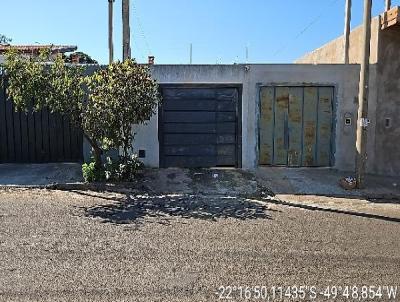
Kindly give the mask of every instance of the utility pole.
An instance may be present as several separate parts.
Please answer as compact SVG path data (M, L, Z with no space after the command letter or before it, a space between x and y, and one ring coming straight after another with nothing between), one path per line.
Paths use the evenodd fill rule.
M114 54L113 35L113 5L115 1L116 0L108 0L109 5L108 6L109 11L108 14L109 15L108 22L108 35L109 53L109 64L112 64L114 60Z
M192 62L193 56L192 58L193 54L193 46L191 42L190 45L190 64L192 64Z
M351 20L352 0L346 0L345 20L344 37L344 64L349 64L349 52L350 40Z
M389 11L391 8L391 0L386 0L385 5L385 11Z
M127 60L127 59L131 58L130 36L130 4L129 0L122 0L122 11L123 31L123 61Z
M364 46L362 55L359 90L359 96L358 100L359 104L358 111L358 117L356 141L356 179L358 188L363 188L364 184L367 158L366 145L367 147L367 128L369 123L368 118L368 107L369 85L369 74L370 52L371 24L371 14L372 0L364 0L364 10L363 33L363 40Z

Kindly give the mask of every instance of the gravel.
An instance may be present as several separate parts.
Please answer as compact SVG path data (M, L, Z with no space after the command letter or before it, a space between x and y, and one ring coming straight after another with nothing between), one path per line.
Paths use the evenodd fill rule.
M48 191L44 190L0 190L0 300L5 301L218 301L217 291L220 286L315 286L322 289L329 285L345 286L350 285L398 285L400 295L400 223L328 212L312 211L273 204L265 204L236 197L209 195L127 196L109 193Z

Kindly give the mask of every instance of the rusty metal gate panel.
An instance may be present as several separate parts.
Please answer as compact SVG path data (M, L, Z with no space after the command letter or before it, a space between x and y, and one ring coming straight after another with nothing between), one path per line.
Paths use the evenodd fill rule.
M289 104L288 133L288 139L289 143L288 148L288 166L301 166L302 158L302 130L303 108L303 89L300 87L291 87L289 93Z
M317 166L316 158L317 136L318 110L318 87L304 87L304 99L303 130L303 155L302 162L303 166Z
M274 126L274 164L279 165L287 165L288 149L288 116L289 94L289 87L277 87L276 89L275 108L275 112L274 116L275 120Z
M262 87L260 93L261 109L260 116L261 114L260 123L260 164L265 165L271 165L273 158L273 145L274 147L273 138L273 132L269 130L274 128L274 109L275 89L272 87Z
M261 87L260 92L260 117L259 142L260 150L259 161L261 165L282 165L292 167L297 167L304 166L308 167L319 166L331 166L332 150L331 143L332 137L333 103L334 91L333 87L272 87Z
M331 148L332 126L332 122L333 110L332 106L333 102L333 89L329 87L320 87L319 90L318 123L317 136L318 146L317 161L318 165L323 166L329 166L332 151Z

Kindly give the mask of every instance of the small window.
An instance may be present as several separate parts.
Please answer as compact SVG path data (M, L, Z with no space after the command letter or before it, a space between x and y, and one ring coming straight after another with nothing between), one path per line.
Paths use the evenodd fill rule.
M350 126L352 123L352 122L351 118L347 117L349 118L345 118L345 124L346 126Z

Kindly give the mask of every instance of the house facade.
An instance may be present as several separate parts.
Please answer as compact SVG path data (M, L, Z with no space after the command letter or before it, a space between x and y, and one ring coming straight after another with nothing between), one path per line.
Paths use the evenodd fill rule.
M293 167L331 167L344 171L354 171L356 152L355 144L358 101L358 91L362 44L362 28L358 27L351 32L349 56L351 65L343 65L343 36L297 60L296 64L279 65L257 64L233 65L157 65L152 67L153 76L159 81L164 98L164 104L147 125L136 127L135 151L143 156L142 160L148 165L156 167L184 166L230 166L253 169L261 165L273 165ZM367 152L368 156L367 173L400 176L400 119L400 11L399 7L395 7L372 20L370 81L369 88L369 119Z
M357 105L354 101L358 93L359 65L329 65L293 64L279 65L257 64L237 65L152 65L152 74L160 84L163 97L163 105L147 124L134 127L135 135L134 149L147 165L155 167L170 167L174 166L189 167L227 166L253 169L260 165L275 165L295 167L332 167L342 170L350 170L354 168L355 151L355 120Z
M369 110L368 114L370 121L368 132L368 170L385 175L400 175L400 144L397 143L400 137L400 40L400 7L393 7L392 9L372 19L371 30L371 44L369 95ZM343 36L317 49L297 60L296 63L305 64L334 64L343 62ZM350 63L359 64L362 59L362 27L357 27L350 33L350 46L349 55Z
M323 64L239 64L235 65L151 65L151 72L160 85L163 103L156 114L144 125L134 126L135 135L134 150L145 164L152 167L209 167L220 166L253 169L260 165L274 165L294 167L332 167L342 170L354 169L355 147L355 120L357 105L354 101L358 94L359 65ZM81 161L90 159L90 146L83 140L81 131L71 126L66 118L44 111L28 115L14 111L11 102L6 102L6 96L3 92L0 96L0 162L34 163L43 162ZM87 73L95 72L96 66L87 66Z
M148 167L234 167L253 170L259 166L311 167L330 167L343 171L354 171L356 152L355 146L361 50L361 28L356 28L350 35L350 64L346 65L340 63L343 57L343 37L335 40L305 56L293 64L179 65L151 65L151 73L160 85L163 102L156 114L144 125L134 126L135 138L133 149ZM400 176L400 146L397 142L400 135L400 108L399 104L400 86L400 32L398 8L372 20L370 96L369 101L368 156L367 173ZM65 118L42 112L29 117L13 112L12 105L6 102L4 92L0 97L0 162L35 162L78 161L90 159L90 146L83 139L80 131L71 127ZM88 66L88 74L99 67Z

